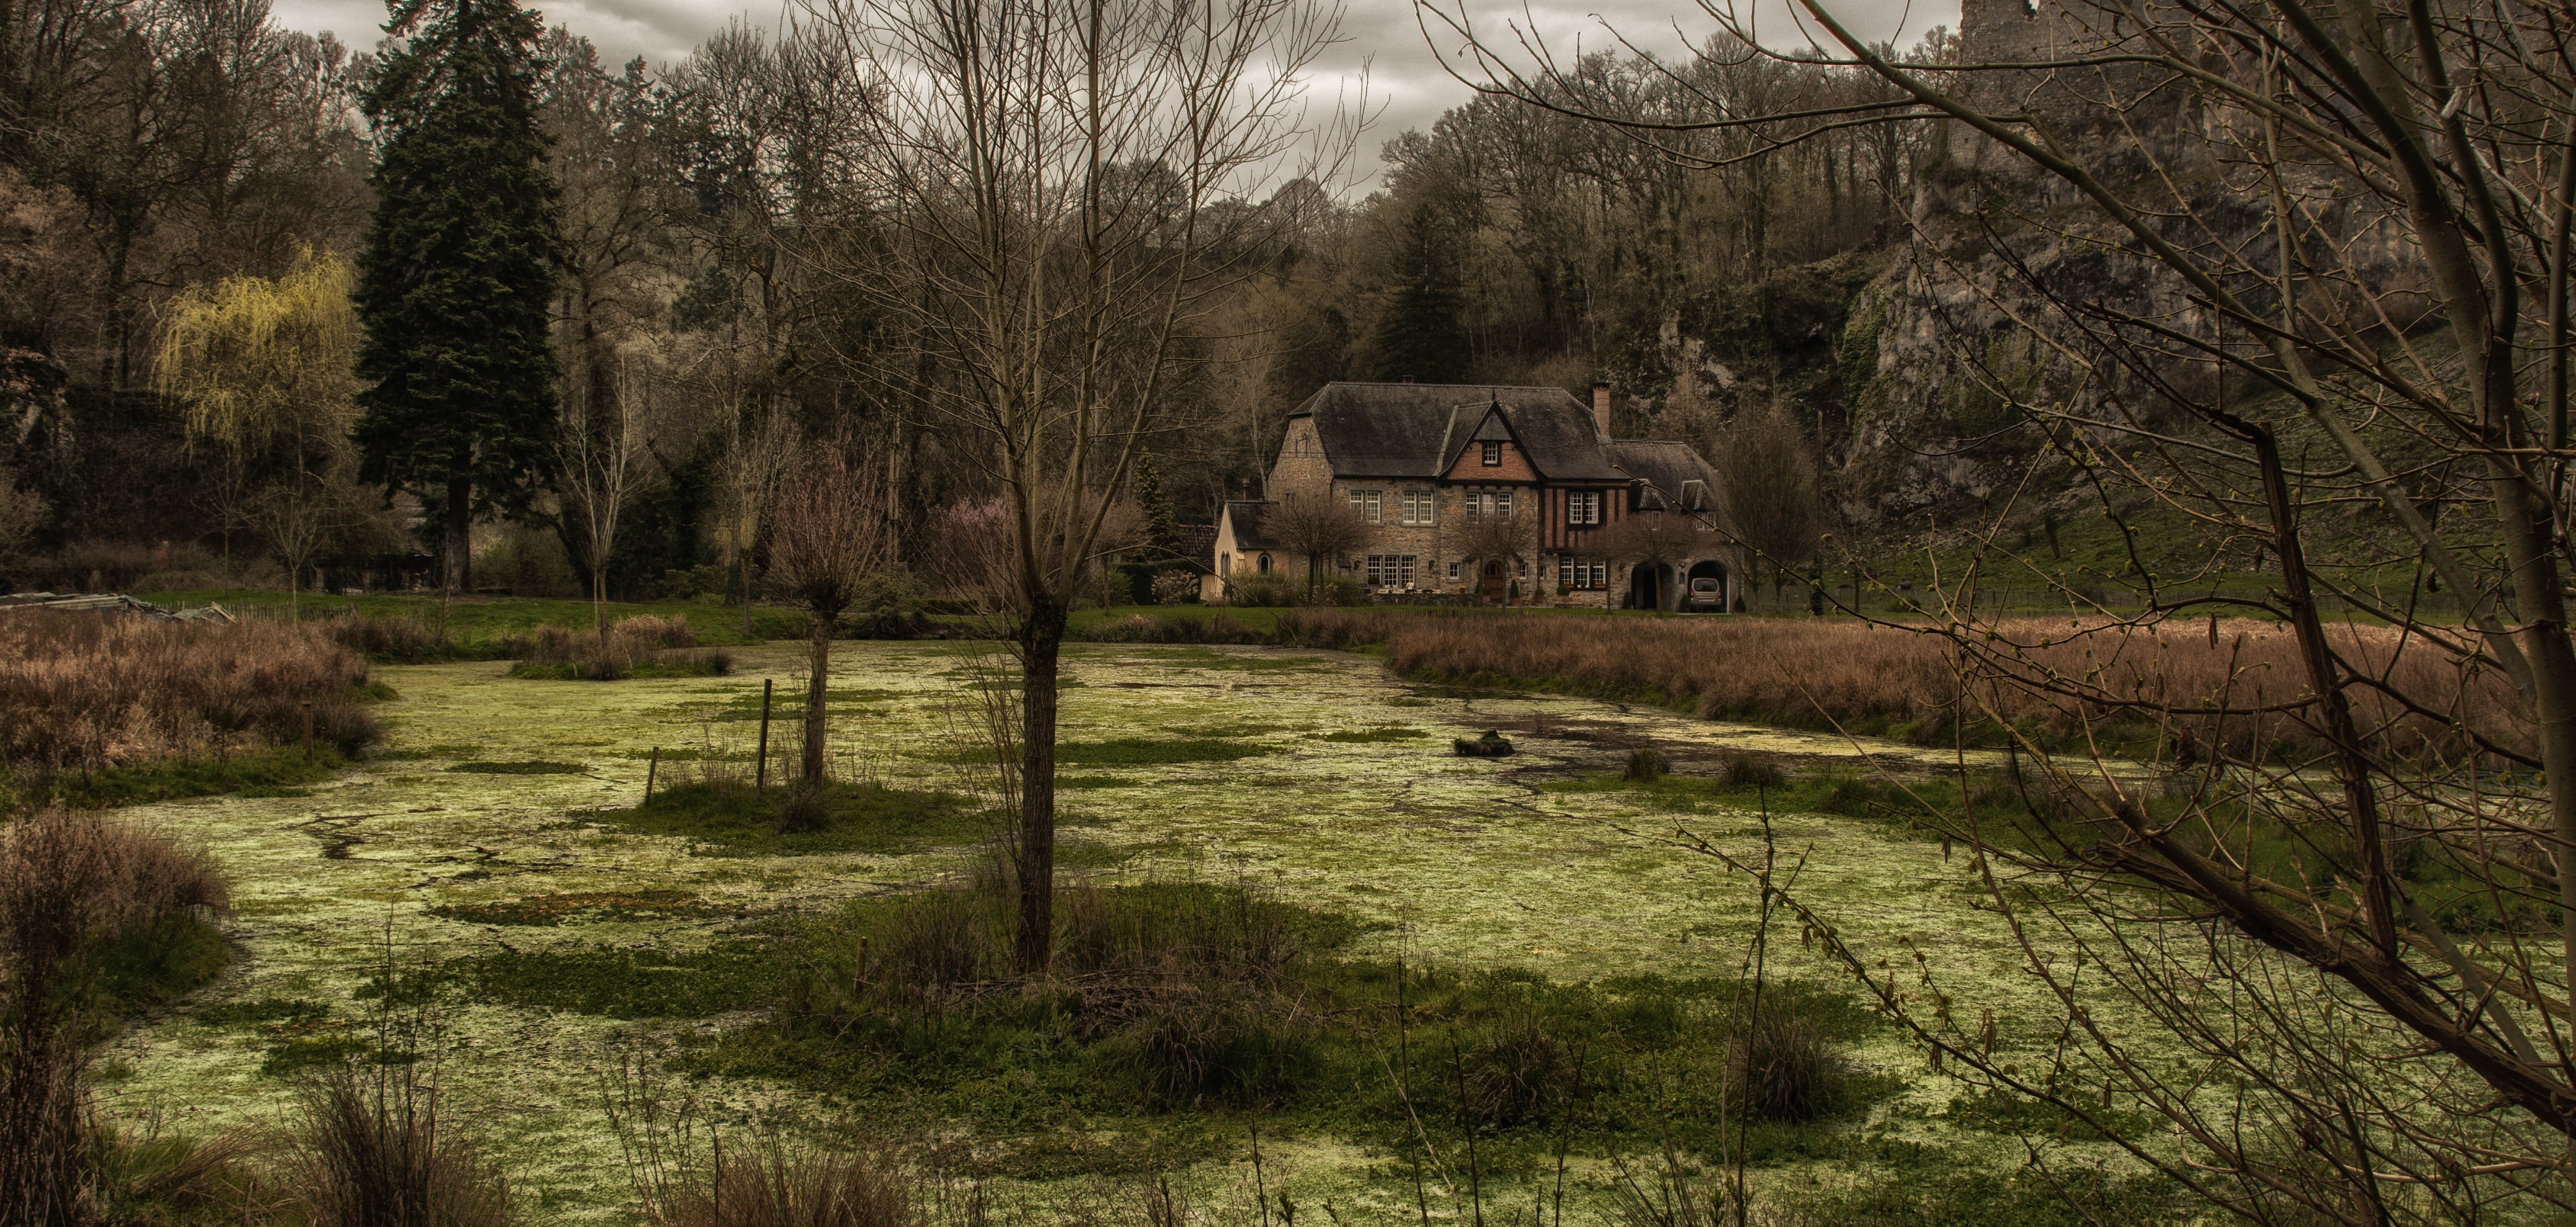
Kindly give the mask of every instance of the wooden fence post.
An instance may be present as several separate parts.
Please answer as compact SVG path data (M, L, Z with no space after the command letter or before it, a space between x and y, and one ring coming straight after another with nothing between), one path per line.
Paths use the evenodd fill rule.
M768 764L767 759L771 718L771 705L775 679L764 679L764 686L758 745L758 764L756 774L756 791L764 790Z
M649 805L653 792L658 769L659 747L655 746L652 751L648 766L647 786L644 791L643 804Z

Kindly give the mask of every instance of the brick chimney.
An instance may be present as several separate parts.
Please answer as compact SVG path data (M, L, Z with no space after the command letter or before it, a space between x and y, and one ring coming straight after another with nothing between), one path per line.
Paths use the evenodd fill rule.
M1606 439L1611 438L1611 386L1605 382L1596 382L1592 389L1592 409L1598 437Z

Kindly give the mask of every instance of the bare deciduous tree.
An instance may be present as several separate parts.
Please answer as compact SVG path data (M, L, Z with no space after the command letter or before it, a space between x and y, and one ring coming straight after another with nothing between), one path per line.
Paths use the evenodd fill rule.
M1319 564L1328 565L1362 549L1374 535L1374 527L1344 500L1329 496L1318 498L1290 498L1265 516L1264 527L1287 551L1305 559L1307 591L1311 599L1316 583Z
M2255 1222L2457 1222L2576 1206L2565 1172L2576 1112L2576 786L2576 649L2569 640L2569 234L2576 215L2576 94L2563 14L2477 0L2099 8L2079 0L2039 5L2044 63L1998 45L1998 60L1925 69L1858 37L1825 0L1799 0L1844 67L1893 86L1894 100L1827 110L1700 111L1663 131L1724 131L1766 149L1853 125L1941 118L1978 195L1973 211L1918 206L1918 273L1979 316L1954 342L1959 365L2016 414L2040 461L2006 483L2002 512L2048 468L2072 472L2131 546L2129 592L2061 584L2074 618L2022 623L1979 616L1975 595L1990 571L2055 574L2005 548L1991 522L1964 574L1945 575L1904 628L1944 637L1961 680L1960 713L2014 739L2017 788L1941 819L1979 851L1972 868L2049 1002L2047 1054L2014 1061L1972 1011L1974 986L1944 981L1925 960L1859 949L1799 905L1834 957L1936 1059L1980 1085L2043 1101L2222 1209ZM2218 648L2222 612L2253 614L2291 628L2300 665L2287 679L2244 669L2191 692L2048 666L2036 653L2076 637L2098 658L2203 630ZM2060 754L1999 716L2007 690L2055 696L2155 728L2185 774L2163 790L2095 755ZM2140 506L2196 526L2218 560L2262 552L2278 569L2257 586L2234 582L2219 564L2162 575L2135 551ZM2369 505L2397 558L2315 565L2302 534L2353 505ZM1988 362L1990 327L2030 343L2036 379L2011 378ZM1545 104L1568 96L1544 64L1535 84L1494 57L1498 90ZM2327 629L2325 602L2401 628L2384 640ZM2434 697L2423 676L2498 681L2472 708ZM2124 1140L2115 1112L2160 1116L2160 1140ZM1721 0L1703 3L1746 49L1749 20ZM2382 704L2450 731L2410 738ZM2316 753L2284 753L2272 730L2287 722ZM2115 1011L2155 1025L2139 1039L2105 1017Z
M1258 237L1276 221L1238 198L1287 171L1309 135L1301 109L1307 65L1337 36L1339 10L1327 0L1222 0L1179 6L1112 0L806 0L815 35L869 79L902 85L872 92L871 196L886 202L882 240L841 285L868 301L901 339L885 382L916 387L923 423L965 440L1006 502L1013 536L1002 605L1020 656L1024 697L1017 954L1024 971L1043 971L1052 959L1058 653L1070 612L1104 549L1104 530L1145 436L1178 425L1168 392L1206 318L1257 265Z
M1721 538L1692 514L1670 511L1634 511L1598 534L1591 547L1601 557L1623 565L1647 565L1666 572L1687 561L1710 557L1722 547ZM1674 608L1679 591L1678 583L1658 583L1655 608L1666 611Z
M768 512L769 576L810 613L809 674L804 723L803 786L818 789L826 778L827 686L834 621L853 606L890 562L892 542L881 467L844 441L807 448L789 472Z
M1813 558L1823 532L1818 473L1811 447L1798 427L1777 410L1744 412L1716 434L1709 451L1727 531L1750 552L1756 565L1769 562L1776 606L1787 572Z
M608 635L606 577L622 514L643 479L649 385L629 363L620 362L610 386L599 386L601 371L596 364L577 364L569 380L555 444L558 455L558 491L562 512L579 531L594 608L595 630L604 644Z

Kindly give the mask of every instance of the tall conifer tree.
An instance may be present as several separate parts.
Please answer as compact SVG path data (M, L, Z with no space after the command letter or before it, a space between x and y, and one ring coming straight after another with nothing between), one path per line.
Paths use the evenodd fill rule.
M1375 329L1373 348L1378 377L1389 380L1411 379L1425 383L1454 383L1466 379L1470 357L1469 341L1462 319L1463 300L1458 275L1458 243L1435 210L1425 203L1408 215L1391 268L1391 294Z
M1140 449L1137 456L1134 488L1137 501L1146 518L1151 564L1161 566L1180 559L1181 544L1175 510L1170 499L1162 490L1150 454Z
M510 0L397 0L385 30L402 45L385 56L368 84L361 106L380 141L375 210L355 298L367 330L356 371L375 384L359 396L362 412L355 430L365 479L418 494L443 521L445 583L452 591L470 587L470 524L477 513L517 513L547 475L559 375L547 328L561 252L554 186L537 120L539 18Z

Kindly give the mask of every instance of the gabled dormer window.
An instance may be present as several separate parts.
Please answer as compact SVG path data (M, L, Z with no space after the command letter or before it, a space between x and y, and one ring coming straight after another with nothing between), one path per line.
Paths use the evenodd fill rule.
M1491 467L1499 467L1502 463L1502 441L1483 441L1482 446L1482 464Z

